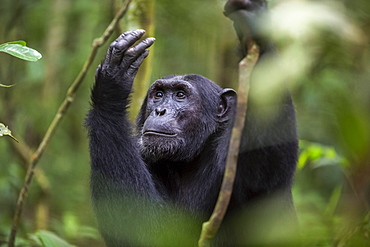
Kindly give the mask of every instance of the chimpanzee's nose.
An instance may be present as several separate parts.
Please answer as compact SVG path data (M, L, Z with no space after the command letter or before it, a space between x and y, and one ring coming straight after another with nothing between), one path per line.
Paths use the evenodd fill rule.
M165 108L161 109L162 108L156 108L155 111L158 116L162 116L166 113L166 109Z

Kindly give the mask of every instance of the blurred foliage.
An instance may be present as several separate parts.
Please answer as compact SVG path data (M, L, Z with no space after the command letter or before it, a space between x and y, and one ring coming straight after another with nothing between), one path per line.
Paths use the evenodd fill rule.
M261 84L255 88L251 97L262 104L274 98L282 88L282 83L287 83L293 94L297 108L301 146L301 152L293 193L304 240L306 246L370 246L370 221L369 217L370 189L370 55L369 43L370 23L370 2L366 0L333 0L313 1L273 0L270 26L265 28L273 37L280 51L282 64L267 58L262 72L257 77ZM0 7L0 44L13 40L27 40L28 44L43 54L43 58L35 63L25 63L4 53L0 53L0 81L17 86L9 88L0 88L0 122L6 122L21 143L25 143L31 150L27 150L8 138L0 138L0 246L5 242L9 233L17 198L25 176L26 162L23 154L35 149L39 143L64 96L67 89L79 71L91 48L91 41L100 35L114 15L116 8L123 2L118 0L95 1L81 0L2 0ZM89 161L87 140L83 125L84 117L89 108L89 93L94 77L94 68L87 77L61 126L52 140L41 160L29 193L17 242L18 246L42 246L40 238L31 233L48 229L75 246L104 246L97 231L89 199ZM121 31L144 26L143 18L150 14L152 18L148 26L157 40L151 55L151 71L139 71L150 74L142 77L144 81L136 81L145 88L158 77L173 74L198 73L210 78L224 87L235 87L238 57L236 46L237 40L233 32L231 22L222 15L222 7L225 1L134 0L129 13L121 23ZM104 44L93 67L100 63L109 44ZM152 10L145 12L146 3L155 4Z
M46 231L40 231L36 233L37 240L39 240L40 241L42 246L45 247L74 247L65 241L57 236L53 233Z

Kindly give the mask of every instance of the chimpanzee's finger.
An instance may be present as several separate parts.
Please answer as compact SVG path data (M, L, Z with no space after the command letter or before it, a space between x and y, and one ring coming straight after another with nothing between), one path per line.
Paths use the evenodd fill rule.
M109 63L112 64L118 64L121 62L124 52L138 40L144 35L145 31L146 30L139 29L138 30L130 31L124 33L118 37L115 43L113 41L112 46L113 46Z
M145 52L147 48L148 48L154 43L155 39L155 38L150 37L152 38L148 38L142 41L141 42L125 51L124 56L122 60L122 65L129 65L135 61L143 52Z
M134 30L130 30L123 33L118 37L117 38L115 41L118 42L125 38L126 37L130 35L141 35L145 33L145 30L141 29L138 29Z
M111 56L112 56L112 52L115 48L116 44L120 41L124 39L125 36L130 35L134 32L137 32L144 31L145 34L145 31L143 30L140 29L132 31L127 31L123 33L115 40L111 43L106 55L105 64L106 65L110 64Z
M147 48L135 61L131 63L131 64L127 70L127 74L132 75L130 76L135 76L138 70L138 69L144 60L148 55L149 54L149 50Z
M95 78L97 81L100 71L101 73L102 66L103 65L99 64L95 72Z
M115 45L116 41L113 41L110 45L110 46L107 52L103 66L105 66L109 64L110 64L110 62L112 54L113 49Z

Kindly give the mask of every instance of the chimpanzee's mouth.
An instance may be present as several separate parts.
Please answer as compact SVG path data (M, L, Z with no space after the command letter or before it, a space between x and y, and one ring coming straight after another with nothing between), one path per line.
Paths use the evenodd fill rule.
M145 131L144 131L143 135L153 135L167 137L176 137L177 135L176 133L172 133L159 131L153 130L147 130Z

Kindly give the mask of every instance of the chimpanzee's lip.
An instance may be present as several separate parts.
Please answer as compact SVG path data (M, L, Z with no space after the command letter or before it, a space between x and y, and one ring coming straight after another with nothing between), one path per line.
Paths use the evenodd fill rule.
M143 135L154 135L166 137L174 137L178 135L175 133L170 133L161 131L153 130L148 130L144 131Z

